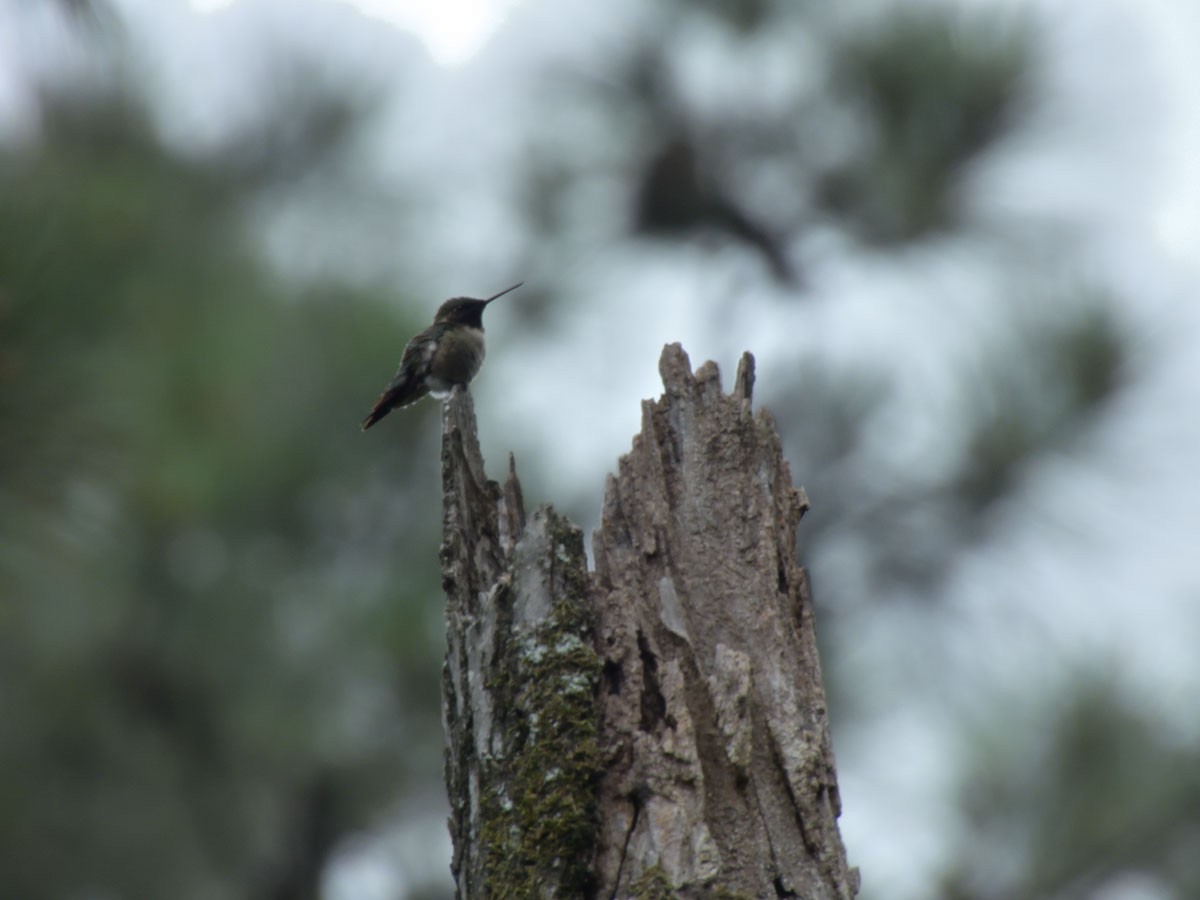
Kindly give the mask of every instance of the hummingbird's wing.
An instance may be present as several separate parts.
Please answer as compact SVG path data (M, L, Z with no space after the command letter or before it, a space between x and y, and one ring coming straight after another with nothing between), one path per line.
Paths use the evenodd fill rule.
M409 405L426 396L429 390L427 380L432 359L435 352L440 331L430 328L411 339L405 348L400 365L390 383L377 400L362 424L362 431L367 430L394 409Z

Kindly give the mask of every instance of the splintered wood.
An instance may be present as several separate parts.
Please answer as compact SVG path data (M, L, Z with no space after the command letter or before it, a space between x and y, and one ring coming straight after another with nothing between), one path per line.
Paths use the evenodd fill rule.
M693 374L681 346L669 345L659 361L665 394L643 404L642 429L606 486L601 526L593 536L595 571L588 574L579 529L544 507L526 521L513 463L503 489L484 478L470 396L458 391L446 406L443 431L444 535L442 555L448 630L443 702L456 883L460 897L751 897L852 898L858 889L837 828L840 805L806 575L795 558L795 531L808 501L794 486L770 414L752 412L753 358L742 357L732 394L723 394L716 365L707 362Z

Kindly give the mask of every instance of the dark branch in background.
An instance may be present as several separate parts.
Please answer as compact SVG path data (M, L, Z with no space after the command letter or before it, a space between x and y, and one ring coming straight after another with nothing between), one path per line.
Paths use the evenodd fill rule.
M692 140L682 135L670 135L644 165L635 203L635 226L645 234L680 238L712 232L740 241L760 254L775 279L786 284L796 283L798 276L786 254L781 236L772 233L768 226L754 218L736 199L732 190L721 183L719 171L704 166L698 156L698 148Z
M714 238L749 249L761 258L776 283L803 286L805 240L818 222L864 244L896 248L967 226L961 201L973 164L998 144L1027 111L1038 44L1032 23L1020 14L899 10L848 34L828 34L829 24L792 4L706 2L701 8L666 3L645 40L614 48L605 78L554 69L548 104L591 111L605 131L621 134L621 150L603 144L569 156L545 149L555 135L536 136L524 175L529 223L541 249L573 232L572 212L589 193L619 185L631 198L627 232L640 239L711 242ZM794 31L799 48L809 39L829 49L813 57L812 88L791 84L792 99L779 107L700 106L690 99L673 56L677 43L660 37L700 14L741 37L768 25ZM753 42L727 41L721 49L731 70L756 53Z

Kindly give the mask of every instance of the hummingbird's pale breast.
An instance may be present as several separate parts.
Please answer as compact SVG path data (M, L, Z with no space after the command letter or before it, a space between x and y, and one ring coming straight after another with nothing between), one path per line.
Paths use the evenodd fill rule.
M459 326L446 329L438 339L431 357L426 381L430 394L436 398L442 398L448 395L454 386L469 384L478 373L485 357L485 341L482 329L468 326Z

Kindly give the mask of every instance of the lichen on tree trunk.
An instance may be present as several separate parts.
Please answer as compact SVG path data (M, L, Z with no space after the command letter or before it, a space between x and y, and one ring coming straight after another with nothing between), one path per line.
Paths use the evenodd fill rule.
M447 738L446 775L451 803L452 867L460 898L584 897L589 892L591 859L597 828L595 783L600 769L598 742L600 660L595 650L582 531L544 507L527 522L512 460L504 489L484 477L470 395L457 391L446 406L443 431L444 535L442 554L448 645L443 675L443 718Z
M504 487L485 479L470 395L458 390L446 404L443 423L444 535L442 553L448 636L443 702L454 875L460 897L760 897L851 898L857 890L857 872L848 868L836 821L840 807L806 577L795 558L795 531L807 501L793 486L773 422L767 413L752 414L753 359L743 356L732 395L723 394L715 365L707 363L693 375L682 348L671 344L662 355L663 398L643 403L643 428L607 485L601 526L594 536L595 572L588 574L580 530L545 507L526 520L512 459Z

